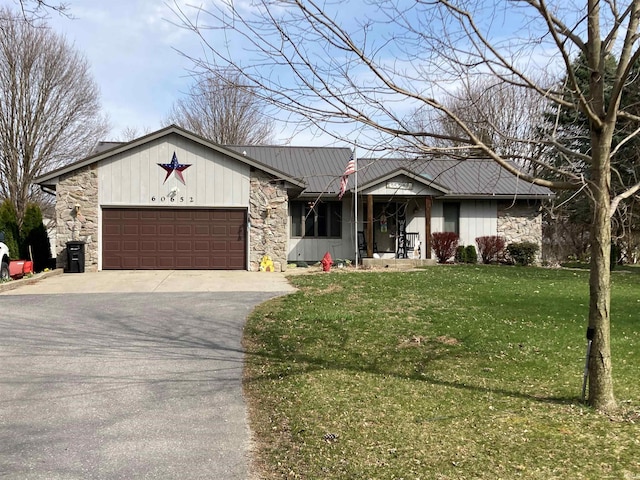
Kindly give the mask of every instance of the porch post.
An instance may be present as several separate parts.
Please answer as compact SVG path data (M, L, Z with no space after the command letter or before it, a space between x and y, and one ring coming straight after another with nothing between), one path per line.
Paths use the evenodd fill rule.
M367 218L365 230L367 250L367 257L372 259L373 255L373 197L370 193L367 197Z
M432 204L433 198L430 196L425 196L425 243L424 241L426 259L431 259L431 250L432 252L431 243L431 224L432 208Z

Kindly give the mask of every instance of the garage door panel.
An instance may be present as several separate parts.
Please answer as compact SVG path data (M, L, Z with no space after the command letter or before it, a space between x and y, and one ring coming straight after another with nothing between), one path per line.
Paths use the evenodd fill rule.
M165 253L170 252L174 252L175 250L175 242L171 240L159 240L157 243L157 251Z
M227 246L229 251L238 253L243 252L244 252L245 248L244 243L236 242L229 242Z
M175 257L174 255L167 255L169 256L164 256L156 257L157 264L156 268L161 269L174 269L176 268Z
M213 219L215 219L214 214L215 211L209 210L198 210L192 212L192 219L197 222L208 222L212 220Z
M175 244L175 250L177 253L190 252L193 250L192 242L190 241L176 241Z
M175 235L175 227L174 225L164 224L159 224L157 228L158 236L162 237L167 236L171 236Z
M197 224L193 226L193 235L196 236L209 236L210 234L210 229L209 225L207 225Z
M154 236L158 234L157 229L157 225L142 224L141 226L140 224L140 234L145 236L152 235Z
M176 235L179 236L192 236L193 225L176 225L175 230Z
M228 237L230 234L228 227L229 226L223 225L213 225L211 229L211 235L213 236Z
M122 256L124 257L121 257L122 268L127 269L138 269L140 266L140 262L138 257L126 256Z
M104 269L246 269L246 210L240 209L126 209L114 208L103 210L102 242L103 248L103 256L102 265Z
M140 250L139 243L137 240L133 241L130 241L126 240L121 242L121 249L124 253L129 252L137 252Z
M210 250L209 242L207 241L194 241L193 244L193 250L196 252L206 252Z
M126 220L130 219L131 220L138 220L140 216L140 211L136 210L122 209L124 210L120 210L120 213L119 218Z
M122 234L124 235L128 235L139 236L140 232L140 230L139 225L124 224L122 228Z
M158 210L154 211L156 216L155 218L158 220L163 221L171 221L175 220L177 212L175 210L163 209L162 210Z
M198 267L197 263L195 263L193 258L189 256L190 257L186 257L178 256L175 259L175 268L178 269L194 269Z
M157 268L157 257L153 256L144 256L144 255L140 257L140 268L143 269L153 269Z
M122 231L122 226L120 225L108 224L103 227L103 235L120 235Z

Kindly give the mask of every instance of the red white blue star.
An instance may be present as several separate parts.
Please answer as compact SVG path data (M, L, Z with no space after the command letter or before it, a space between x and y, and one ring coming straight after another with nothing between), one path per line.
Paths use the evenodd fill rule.
M182 172L193 164L179 164L176 153L174 152L171 162L167 164L163 164L157 163L167 172L163 183L163 185L173 172L174 172L179 181L186 185Z

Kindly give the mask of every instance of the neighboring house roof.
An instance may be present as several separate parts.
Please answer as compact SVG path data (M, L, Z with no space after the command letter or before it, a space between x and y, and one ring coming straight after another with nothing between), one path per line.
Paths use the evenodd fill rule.
M42 175L35 179L34 183L49 187L54 187L58 177L116 155L144 145L149 142L171 135L178 135L217 151L248 165L268 173L299 188L305 188L305 183L299 178L295 178L284 172L275 168L271 165L263 164L251 158L219 145L179 127L172 125L129 142L124 143L114 142L104 142L97 147L93 154L85 158Z

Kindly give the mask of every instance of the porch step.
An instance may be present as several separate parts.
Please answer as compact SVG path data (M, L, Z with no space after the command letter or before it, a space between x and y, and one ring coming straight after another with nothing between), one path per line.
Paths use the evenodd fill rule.
M364 268L386 268L402 270L410 269L420 267L436 265L437 263L435 259L385 259L365 258L361 260Z

